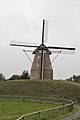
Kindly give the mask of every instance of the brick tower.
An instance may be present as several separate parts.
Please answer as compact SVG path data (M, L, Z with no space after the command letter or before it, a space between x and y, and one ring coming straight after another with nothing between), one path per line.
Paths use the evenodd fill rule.
M41 66L41 59L42 53L41 55L41 50L37 49L33 52L34 55L35 53L34 58L31 69L31 74L30 79L41 79L39 78L44 79L53 79L53 71L50 59L49 55L51 55L50 49L49 51L48 48L45 48L45 45L43 45L45 49L43 52L42 66L42 69Z

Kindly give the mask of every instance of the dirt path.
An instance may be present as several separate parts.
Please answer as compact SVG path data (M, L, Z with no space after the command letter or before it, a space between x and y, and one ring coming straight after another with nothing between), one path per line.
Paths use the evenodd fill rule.
M67 118L61 119L64 120L73 120L79 117L80 117L80 106L78 106L78 111L74 114L70 116L65 117Z

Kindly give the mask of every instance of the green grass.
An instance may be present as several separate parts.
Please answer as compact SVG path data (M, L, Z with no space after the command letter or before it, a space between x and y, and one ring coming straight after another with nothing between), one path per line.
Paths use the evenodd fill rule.
M76 102L80 102L80 84L75 83L67 81L51 80L17 80L13 81L10 81L0 82L0 95L16 96L22 96L37 97L43 97L56 98L54 97L62 98L71 99Z
M80 103L80 84L75 83L67 81L57 80L16 80L12 81L8 81L0 82L0 120L16 120L14 119L24 114L40 110L52 107L53 106L55 106L51 103L49 103L47 104L46 98L53 100L55 98L60 98L71 99L76 103ZM45 100L45 103L39 102L41 103L37 102L37 103L32 101L28 102L24 101L27 99L28 100L35 100L33 99L37 98L41 101L42 98L44 102ZM11 99L6 99L6 98L10 98ZM19 99L20 97L21 99L21 100ZM66 110L65 112L67 113ZM55 115L56 117L56 112Z
M33 112L34 112L45 109L57 106L60 106L62 104L54 103L56 104L50 103L41 102L43 103L40 102L30 101L16 100L18 99L14 100L16 99L0 99L0 120L17 120L15 119L21 116L21 115L26 114Z

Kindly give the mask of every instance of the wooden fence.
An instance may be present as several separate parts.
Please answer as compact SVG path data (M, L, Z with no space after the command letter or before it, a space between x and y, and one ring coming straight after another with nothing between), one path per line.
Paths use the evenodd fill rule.
M65 111L72 112L73 110L73 104L74 104L72 100L68 101L70 103L66 104L61 105L63 106L55 107L51 108L39 111L27 114L23 115L19 118L16 120L48 120L53 119L57 116L59 115L57 114L62 115L63 115L67 112Z

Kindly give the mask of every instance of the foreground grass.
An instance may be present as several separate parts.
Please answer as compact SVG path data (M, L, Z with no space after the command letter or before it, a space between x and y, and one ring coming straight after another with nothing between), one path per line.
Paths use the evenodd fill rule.
M52 80L16 80L14 81L10 81L0 82L0 98L3 98L1 99L0 100L0 120L14 120L20 116L24 114L30 113L33 112L44 109L52 107L57 106L57 103L56 105L52 103L46 103L46 100L45 103L39 102L30 102L23 100L16 100L11 98L20 97L29 98L28 100L33 99L35 99L37 97L41 99L41 98L45 98L47 97L51 99L56 98L54 97L62 98L71 99L75 102L80 102L80 84L78 84L66 81ZM10 97L11 99L8 99L4 98L6 97ZM57 112L59 116L59 114L57 110L55 113L55 117ZM67 114L67 110L66 109L65 114Z
M56 104L50 103L45 103L41 102L43 103L39 102L27 101L19 100L9 99L11 100L7 99L0 99L0 120L17 120L15 119L21 116L21 115L33 112L40 110L49 108L61 105L62 104L54 103Z

